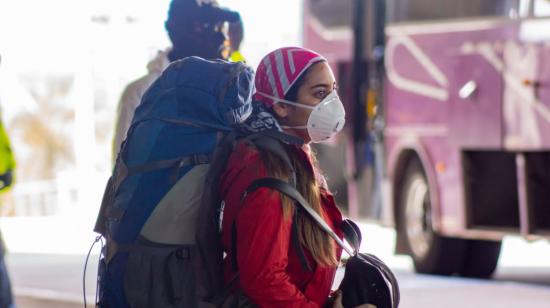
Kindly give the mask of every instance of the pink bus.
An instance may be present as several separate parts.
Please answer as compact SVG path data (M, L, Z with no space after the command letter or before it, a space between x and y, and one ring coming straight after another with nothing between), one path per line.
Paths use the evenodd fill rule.
M352 216L377 218L397 230L396 252L411 255L417 272L448 275L456 274L473 277L489 277L496 268L503 236L513 234L529 239L550 239L550 19L544 18L550 11L550 0L368 0L304 0L303 44L326 55L334 68L351 115L347 129L349 138L337 142L346 145L348 212ZM368 152L374 152L374 163L369 163Z

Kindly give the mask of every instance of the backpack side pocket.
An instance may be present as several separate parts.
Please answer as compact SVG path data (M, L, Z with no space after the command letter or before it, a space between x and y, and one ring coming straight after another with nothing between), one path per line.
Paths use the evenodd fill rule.
M134 308L149 307L196 307L195 282L195 277L193 263L193 246L188 245L182 246L154 244L154 245L135 244L128 249L129 254L124 277L124 292L129 305Z

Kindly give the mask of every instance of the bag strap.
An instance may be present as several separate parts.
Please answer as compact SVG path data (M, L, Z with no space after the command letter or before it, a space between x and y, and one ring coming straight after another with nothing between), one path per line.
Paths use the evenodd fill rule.
M158 246L144 244L140 243L135 243L133 244L116 244L116 251L119 252L126 252L124 253L137 252L152 255L156 255L165 256L169 255L175 252L178 254L178 258L183 259L191 259L191 250L189 246L179 245L166 245L165 247L157 245Z
M127 177L130 177L139 174L154 171L156 170L172 168L172 172L170 178L170 183L177 183L180 168L187 166L193 166L210 163L211 159L211 155L205 155L199 154L197 155L193 155L185 156L173 159L155 161L135 166L125 168L125 175L117 178L116 180L120 181ZM112 220L120 220L124 216L126 209L115 207L110 204L106 204L106 207L102 210L100 210L100 215ZM95 230L105 230L96 224ZM116 187L121 183L115 183ZM112 182L112 178L108 181ZM108 184L108 188L112 184Z
M383 277L385 281L391 285L391 300L393 308L397 308L400 301L400 292L398 283L397 279L393 273L386 264L374 255L365 253L358 255L362 260L371 264L379 270Z
M220 244L213 245L213 243L220 243L219 222L222 201L218 190L220 177L227 165L229 157L232 152L237 141L242 137L238 131L234 130L230 132L220 132L218 136L218 144L213 154L212 162L210 164L208 172L205 178L205 187L201 199L201 209L199 212L196 235L197 258L200 263L199 268L204 271L197 277L198 281L198 296L203 302L212 304L218 308L225 300L228 295L232 293L238 280L238 272L229 284L225 284L223 280L223 268L222 264L223 256L223 249Z
M162 160L150 162L148 163L130 167L128 169L127 177L129 177L137 174L149 172L161 169L172 168L176 168L178 169L185 166L192 165L206 164L210 163L211 159L211 155L199 154L184 156L172 159Z
M341 229L347 242L351 245L356 253L359 251L362 240L362 236L359 227L353 221L348 219L344 219L340 225L340 229Z
M279 179L275 178L263 178L254 181L248 188L243 195L243 197L262 187L274 189L295 200L298 205L317 223L319 227L329 235L340 246L351 256L360 258L376 267L382 274L385 280L391 285L392 292L392 307L397 307L400 300L400 293L396 277L385 263L375 256L370 254L359 254L359 249L362 239L360 230L356 224L350 220L344 220L341 226L342 230L347 241L353 246L353 250L349 249L321 217L312 209L308 203L294 187Z
M241 198L244 199L249 194L262 187L274 189L282 193L296 201L296 202L318 225L325 232L340 246L351 256L355 256L357 253L345 245L343 241L338 236L329 226L319 214L313 210L306 200L303 197L293 186L279 179L267 177L267 178L258 179L251 183Z

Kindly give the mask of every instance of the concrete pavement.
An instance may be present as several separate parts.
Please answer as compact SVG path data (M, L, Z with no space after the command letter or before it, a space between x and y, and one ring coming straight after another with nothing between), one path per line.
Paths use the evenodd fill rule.
M505 240L496 279L491 281L418 275L413 273L410 258L401 256L394 256L392 252L395 235L392 230L366 224L360 224L364 238L362 250L378 255L396 271L402 290L402 308L453 307L461 308L468 307L550 307L550 245L546 242L527 243L519 238L509 238ZM11 274L19 308L52 307L60 308L83 307L82 279L85 257L94 236L89 225L75 220L53 218L26 221L19 220L8 223L4 220L0 222L11 252L6 259ZM96 247L90 261L86 278L88 307L93 307L98 251L100 247ZM13 242L22 236L28 242ZM32 230L32 226L38 226L40 230Z

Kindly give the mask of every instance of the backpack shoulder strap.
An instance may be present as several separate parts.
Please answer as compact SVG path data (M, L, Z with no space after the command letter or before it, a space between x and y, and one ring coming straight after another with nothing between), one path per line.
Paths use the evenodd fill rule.
M212 159L205 181L205 189L202 196L196 232L197 256L197 293L201 301L209 302L213 301L222 300L226 297L225 293L233 289L232 288L224 289L223 272L223 247L219 244L212 243L220 243L220 235L219 231L221 206L221 202L218 190L218 185L221 175L227 164L229 157L235 146L235 144L240 138L240 134L234 131L221 135Z
M295 186L297 182L295 167L290 158L289 154L285 145L297 145L299 146L303 144L302 140L296 137L278 131L268 130L246 136L245 140L251 143L258 148L265 151L268 151L276 155L284 161L291 175L290 184Z
M313 210L306 200L303 197L293 186L277 178L263 178L253 181L245 192L243 197L256 190L263 187L274 189L282 193L296 201L296 202L318 225L325 232L339 245L349 254L353 256L357 254L346 246L342 240L338 236L329 226L319 214Z

